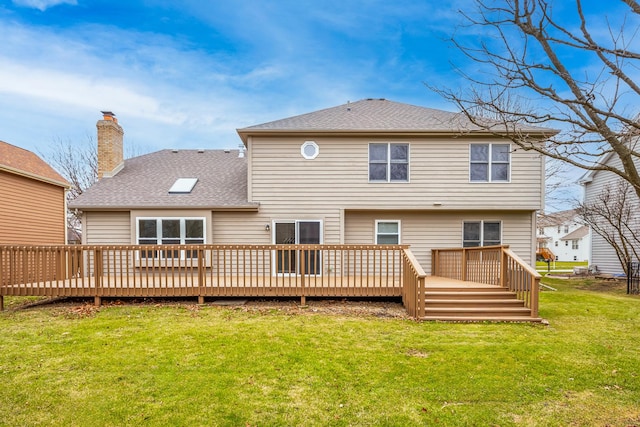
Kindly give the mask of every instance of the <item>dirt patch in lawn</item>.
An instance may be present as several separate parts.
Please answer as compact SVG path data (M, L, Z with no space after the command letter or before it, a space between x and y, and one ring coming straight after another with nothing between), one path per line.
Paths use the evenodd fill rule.
M300 299L248 299L238 300L236 304L231 298L221 305L219 300L207 299L204 305L198 305L193 298L104 298L101 307L95 307L92 299L80 298L54 298L32 301L15 302L9 309L14 310L34 309L38 307L51 307L56 314L68 317L91 317L103 307L126 305L182 306L190 310L197 311L205 307L217 307L228 310L240 310L267 314L273 312L278 312L293 315L314 315L323 314L360 317L367 316L382 318L390 318L409 319L410 317L400 302L395 300L362 300L340 299L307 299L304 306L300 305Z
M593 291L598 292L603 292L626 293L627 285L626 281L622 280L588 280L575 287L576 289Z
M268 311L275 310L291 314L303 315L326 314L345 316L372 316L382 318L410 318L401 303L393 301L371 301L336 299L307 300L306 306L300 306L300 300L294 300L285 301L281 300L249 300L243 307L244 310L251 311Z

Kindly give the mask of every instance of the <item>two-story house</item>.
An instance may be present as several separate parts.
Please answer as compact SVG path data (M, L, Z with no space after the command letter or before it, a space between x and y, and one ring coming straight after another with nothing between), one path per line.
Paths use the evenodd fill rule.
M534 262L536 246L536 212L542 209L544 198L544 160L539 154L519 149L507 139L473 125L464 115L377 99L368 99L237 130L243 144L240 150L165 150L126 160L122 158L123 130L110 112L97 123L101 179L72 203L72 207L83 211L83 244L215 243L220 244L319 243L332 244L408 244L428 274L432 248L506 244L527 263ZM549 129L524 126L519 129L522 134L542 141L556 131Z
M547 214L539 213L537 234L538 248L537 253L542 255L546 259L551 259L557 261L588 261L589 257L590 241L591 235L589 227L583 224L576 210L567 210Z
M34 153L19 147L0 141L0 244L65 244L67 231L66 208L66 192L69 187L68 182L49 165Z
M607 274L618 275L625 275L625 261L640 262L636 254L640 254L640 245L637 241L640 237L640 204L634 191L615 173L605 170L593 170L585 173L579 180L584 189L584 198L583 203L586 209L598 213L590 215L599 230L593 231L590 248L590 261L596 271ZM621 159L611 151L600 159L600 164L614 168L622 169ZM627 259L622 255L626 251L628 255ZM636 161L636 165L640 168L640 162ZM620 249L617 251L614 245Z

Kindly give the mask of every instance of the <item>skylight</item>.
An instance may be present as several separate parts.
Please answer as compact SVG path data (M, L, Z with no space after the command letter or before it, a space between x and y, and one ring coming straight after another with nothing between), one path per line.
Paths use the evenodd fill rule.
M198 180L197 178L178 178L169 190L169 194L187 194L191 192Z

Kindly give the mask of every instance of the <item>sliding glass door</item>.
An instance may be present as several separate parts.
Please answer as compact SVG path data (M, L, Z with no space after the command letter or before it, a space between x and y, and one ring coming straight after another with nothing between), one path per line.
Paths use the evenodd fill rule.
M320 244L322 240L321 229L321 221L293 221L278 221L274 223L274 243L283 245L292 244ZM313 250L298 251L289 249L276 250L277 274L301 274L304 270L305 274L319 275L321 271L321 267L320 252Z

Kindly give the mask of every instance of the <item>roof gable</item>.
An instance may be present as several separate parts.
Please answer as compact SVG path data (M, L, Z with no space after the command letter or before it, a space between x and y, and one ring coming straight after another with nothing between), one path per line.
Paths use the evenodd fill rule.
M574 208L569 210L560 211L547 214L542 213L538 215L538 227L551 227L565 224L565 223L574 221L578 215L577 211Z
M248 135L266 133L306 131L311 132L372 132L403 133L438 133L487 132L474 124L463 114L405 104L382 99L366 99L287 118L239 129L237 131L245 142ZM555 130L530 126L520 126L521 130L533 133L555 133ZM486 121L490 124L500 125L498 123Z
M49 165L33 152L27 150L2 141L0 141L0 168L7 171L63 187L69 187L69 183Z

